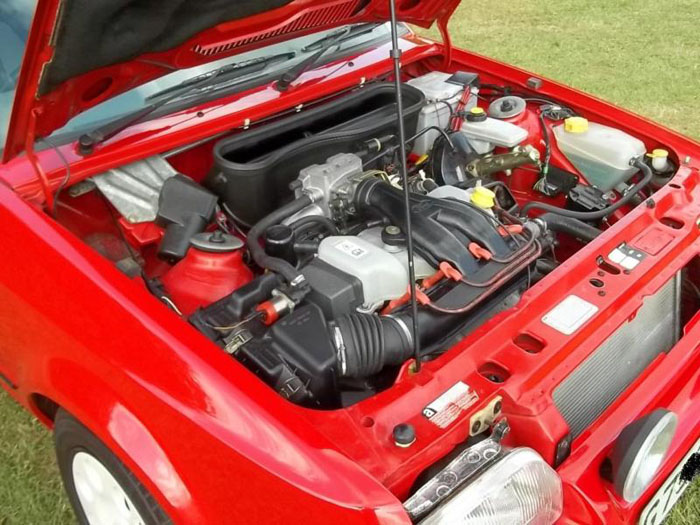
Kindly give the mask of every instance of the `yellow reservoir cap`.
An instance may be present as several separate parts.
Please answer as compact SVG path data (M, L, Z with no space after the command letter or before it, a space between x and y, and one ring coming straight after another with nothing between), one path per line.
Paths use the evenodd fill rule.
M475 107L471 108L470 113L474 115L480 115L485 113L485 110L482 108L478 106L473 106Z
M652 152L647 154L648 157L655 158L666 158L669 156L669 152L667 150L663 149L654 149Z
M493 191L485 187L481 186L476 186L471 194L470 200L472 204L479 207L483 209L488 209L492 208L495 204L495 199L496 195Z
M570 117L564 120L564 131L571 133L583 133L589 130L589 123L587 119L582 117Z

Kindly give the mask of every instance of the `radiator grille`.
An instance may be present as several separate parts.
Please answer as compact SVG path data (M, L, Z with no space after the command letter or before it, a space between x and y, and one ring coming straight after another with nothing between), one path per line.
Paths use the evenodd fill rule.
M573 437L580 435L644 370L659 354L669 351L680 338L680 273L655 294L646 298L634 319L624 324L555 389L553 397L556 406L568 424Z

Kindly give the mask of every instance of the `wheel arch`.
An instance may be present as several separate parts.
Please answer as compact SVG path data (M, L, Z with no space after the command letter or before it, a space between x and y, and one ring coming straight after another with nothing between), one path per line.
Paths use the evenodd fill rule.
M168 514L195 521L202 519L188 488L165 451L136 412L124 404L123 397L113 391L109 384L79 364L64 361L58 366L50 366L49 385L44 391L51 391L52 395L47 395L38 390L28 395L28 407L43 424L52 429L59 410L64 410L96 436L132 473L151 493ZM81 384L81 391L99 393L95 395L75 396L75 384Z

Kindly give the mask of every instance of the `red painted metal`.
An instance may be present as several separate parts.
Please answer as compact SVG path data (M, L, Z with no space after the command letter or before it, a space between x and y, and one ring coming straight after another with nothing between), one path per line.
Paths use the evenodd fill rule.
M654 195L654 207L639 206L530 289L515 307L496 316L415 375L405 366L393 387L344 410L316 411L289 404L145 290L41 210L41 192L27 159L18 158L0 167L0 218L4 234L0 271L0 371L16 388L3 384L10 394L48 425L52 424L36 405L36 395L48 397L83 421L132 469L176 522L343 523L410 524L400 504L419 474L469 436L470 416L496 396L503 398L503 411L512 428L507 444L532 447L551 463L557 442L569 432L552 399L552 390L640 307L642 301L700 253L700 145L658 125L565 86L546 80L538 93L563 101L590 119L622 128L643 140L649 149L663 144L682 165L675 179ZM565 486L565 511L560 523L633 523L644 505L700 434L700 324L695 317L674 349L660 357L573 443L571 456L557 469ZM74 182L108 168L242 126L246 117L254 121L390 71L386 47L354 58L356 66L331 73L327 67L305 74L299 88L283 96L266 87L144 124L121 134L84 160L65 147ZM679 426L668 457L654 481L637 503L624 503L600 475L598 468L623 426L658 407L668 407L679 416ZM445 430L423 418L421 409L459 380L467 383L479 394L479 401ZM599 313L573 336L566 336L541 323L541 316L572 292L599 307ZM525 90L530 73L454 48L451 68L478 71L486 83L501 82ZM655 247L633 272L600 277L597 260L622 242ZM411 37L402 41L406 69L440 59L440 46ZM37 154L54 189L66 174L56 154L51 149ZM412 423L418 440L409 448L396 448L390 436L397 423ZM505 382L495 384L479 372L491 368L505 372ZM542 343L535 354L516 344L524 335ZM593 277L604 280L604 296L588 282ZM316 78L309 90L303 84ZM670 217L678 228L667 226Z
M252 280L253 274L243 261L243 249L222 253L212 253L203 251L191 246L184 259L175 264L162 278L164 286L170 297L181 312L186 315L193 313L196 309L208 305L225 296Z

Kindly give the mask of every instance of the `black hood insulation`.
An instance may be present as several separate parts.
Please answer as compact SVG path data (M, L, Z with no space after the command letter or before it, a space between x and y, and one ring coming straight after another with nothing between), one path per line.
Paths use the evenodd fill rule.
M205 29L227 21L238 20L287 5L293 0L88 0L64 0L58 20L58 31L54 37L55 47L54 57L43 76L39 90L40 95L48 93L64 81L92 70L126 61L146 53L163 52L176 47Z

